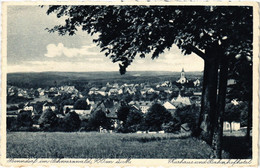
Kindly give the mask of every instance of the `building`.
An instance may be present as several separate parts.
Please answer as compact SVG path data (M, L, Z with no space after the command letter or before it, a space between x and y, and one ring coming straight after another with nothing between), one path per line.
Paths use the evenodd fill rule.
M25 111L29 111L33 112L34 108L32 104L30 103L26 103L23 109Z
M163 107L165 107L165 109L169 111L169 113L170 111L173 116L177 108L176 108L171 102L167 101L163 104Z
M171 103L175 104L173 105L180 104L187 105L191 105L191 101L190 101L189 97L185 97L181 96L180 92L178 96L175 100L174 97L171 101Z
M180 79L176 81L177 83L184 84L188 82L187 78L185 76L184 68L182 68Z
M73 109L70 111L74 111L79 115L84 115L88 117L90 116L91 112L90 108L89 110Z
M240 123L238 122L234 122L234 121L230 123L225 121L224 123L223 121L223 131L232 131L230 132L235 131L241 130L240 129Z
M97 91L95 92L98 94L103 95L101 96L106 96L107 94L107 87L103 87Z
M124 92L124 93L131 94L129 95L135 94L135 93L134 89L126 88Z
M45 110L52 109L50 110L55 111L56 107L55 106L52 102L47 102L43 104L42 111L44 112Z
M72 105L64 105L63 108L63 110L64 114L67 110L71 110L75 107Z
M234 79L228 79L227 82L227 86L235 85L236 84L236 80Z
M108 93L108 97L109 96L117 95L119 90L116 88L111 88Z
M100 90L98 88L94 87L90 89L88 94L90 95L94 94L98 94L96 93Z
M141 110L142 113L147 113L149 108L154 104L150 101L132 101L128 103L130 104L128 105L134 105L137 109Z
M198 92L194 91L193 94L195 96L202 96L202 92L196 91Z
M193 83L195 87L201 86L200 85L200 80L197 78Z

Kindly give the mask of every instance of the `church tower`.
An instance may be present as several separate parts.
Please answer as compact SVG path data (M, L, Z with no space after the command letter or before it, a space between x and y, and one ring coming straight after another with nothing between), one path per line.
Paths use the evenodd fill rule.
M180 79L177 81L176 82L183 84L188 82L188 81L185 76L184 68L182 68Z
M181 75L181 79L185 78L185 75L184 68L182 68Z

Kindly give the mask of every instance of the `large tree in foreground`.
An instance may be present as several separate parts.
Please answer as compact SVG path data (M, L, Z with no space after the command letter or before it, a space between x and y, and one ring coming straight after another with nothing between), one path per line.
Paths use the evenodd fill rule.
M156 58L166 49L170 49L173 44L177 45L185 55L195 53L204 60L204 71L202 101L197 133L202 138L217 149L216 155L221 158L222 116L225 108L225 104L228 64L230 60L239 54L243 57L247 56L252 57L252 7L246 6L145 6L50 6L46 14L56 13L58 17L65 16L65 24L56 26L48 31L52 32L56 31L62 35L68 34L73 36L79 28L91 34L99 33L99 37L93 41L99 46L106 56L111 58L113 62L119 62L120 72L122 74L126 73L126 68L134 61L135 56L145 57L146 54L152 53L152 58Z

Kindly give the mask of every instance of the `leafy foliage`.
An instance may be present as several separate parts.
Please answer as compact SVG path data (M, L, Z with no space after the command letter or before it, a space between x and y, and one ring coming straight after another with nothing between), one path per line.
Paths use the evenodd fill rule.
M13 105L8 107L7 106L7 111L18 110L18 106Z
M57 118L55 113L50 109L49 109L45 111L44 111L39 119L38 124L39 122L40 127L44 130L48 131L49 129L49 131L55 129L53 128L57 127L58 123L58 118Z
M45 102L42 102L38 101L34 104L33 108L34 106L34 111L39 114L42 114L42 107Z
M153 104L147 113L145 117L145 122L149 129L149 130L154 131L158 131L162 130L162 127L161 127L163 123L167 123L173 120L171 113L166 110L162 105L158 104Z
M231 62L229 74L229 78L234 79L236 82L232 85L228 87L230 87L230 91L228 93L228 98L232 100L233 99L237 99L241 101L248 101L252 100L252 83L253 81L252 60L251 58L245 55L240 55L236 60Z
M196 128L199 116L199 109L198 107L194 105L189 105L191 106L183 106L182 108L178 108L175 113L175 117L177 118L180 123L180 124L184 124L187 123L189 128L190 128L193 132L195 128Z
M106 116L106 114L101 110L99 110L95 112L91 114L91 115L88 122L88 126L90 130L99 130L99 128L100 126L107 129L108 128L111 126L110 121Z
M77 131L79 128L81 124L81 121L78 114L77 113L73 111L74 112L71 112L67 113L63 119L64 124L66 132L67 131Z
M121 106L118 110L117 115L119 120L122 121L124 122L122 123L126 123L127 118L130 111L130 107L125 105L123 106Z
M174 119L174 120L167 123L163 123L162 125L162 129L167 133L175 133L179 131L180 129L181 124L180 123L178 120Z
M74 107L75 109L88 110L90 109L90 105L88 105L85 99L80 99L76 101L74 105Z
M136 125L140 124L143 118L143 113L140 111L132 109L130 109L130 111L127 117L126 124L128 126Z
M99 38L94 40L101 48L105 55L111 58L113 62L120 62L120 74L125 73L126 69L133 61L136 55L138 55L143 58L147 54L152 52L152 58L156 58L166 49L170 49L173 44L176 44L182 51L185 54L195 53L204 59L207 59L204 53L201 51L211 47L215 47L217 43L225 48L225 54L229 57L233 57L238 54L243 53L252 58L252 7L244 6L177 6L86 6L50 6L46 14L56 13L57 18L65 16L65 24L56 26L48 31L51 32L57 31L61 35L69 34L74 35L78 29L78 27L92 35L96 33L99 34Z
M126 107L127 107L128 112L127 116L125 116L125 112L123 117L126 117L124 121L123 120L123 125L122 125L116 130L119 132L127 133L130 132L135 132L141 129L140 128L140 127L144 119L144 116L142 112L136 109L131 107L125 106Z
M26 111L22 110L22 112L21 110L17 117L17 126L20 127L31 127L33 123L32 116L32 112L30 111Z
M240 121L241 111L241 107L239 105L235 105L231 103L227 103L229 104L226 104L226 109L224 115L224 121L226 121L230 123L234 121Z

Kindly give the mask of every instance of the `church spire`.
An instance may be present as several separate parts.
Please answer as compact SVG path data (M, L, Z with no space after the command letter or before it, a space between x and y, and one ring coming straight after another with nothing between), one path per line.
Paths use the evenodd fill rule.
M181 73L181 78L185 78L185 74L184 69L183 67Z
M185 76L184 68L183 67L180 75L180 79L176 82L183 84L188 82Z

